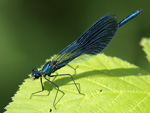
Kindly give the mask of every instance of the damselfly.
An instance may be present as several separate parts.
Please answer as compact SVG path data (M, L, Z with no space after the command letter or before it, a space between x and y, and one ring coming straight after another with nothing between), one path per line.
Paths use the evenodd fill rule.
M42 92L44 89L44 87L42 81L42 74L44 78L58 88L57 89L57 90L53 104L56 110L55 103L59 89L59 86L57 85L53 82L46 78L46 75L50 76L48 77L62 76L66 75L71 77L76 87L78 92L81 94L73 78L70 74L66 74L52 75L50 74L61 68L67 65L71 66L67 63L73 62L71 61L79 60L83 61L91 56L97 55L98 54L104 50L113 38L118 28L120 27L130 20L138 15L143 10L138 10L131 14L120 22L118 24L117 18L115 15L111 14L106 15L97 21L86 31L78 38L73 42L61 51L56 55L54 57L52 60L47 62L41 70L33 69L32 73L32 77L33 79L37 79L40 78L42 89L42 90L31 94L31 96L36 93Z

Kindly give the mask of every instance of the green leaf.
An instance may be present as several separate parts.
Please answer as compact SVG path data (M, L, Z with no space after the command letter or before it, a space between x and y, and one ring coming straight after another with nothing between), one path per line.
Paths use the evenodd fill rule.
M143 49L147 56L146 56L149 62L150 62L150 38L142 38L140 45L143 46Z
M138 67L120 59L115 57L109 57L103 54L99 54L94 58L82 63L70 65L77 69L76 71L68 66L66 66L58 70L55 74L71 74L75 80L81 92L85 94L85 96L78 93L78 92L70 77L67 76L54 78L50 78L53 82L57 84L60 88L56 102L56 110L54 109L53 104L57 89L56 87L43 79L44 85L45 90L43 92L33 95L30 100L31 93L41 90L41 85L39 80L26 79L20 87L19 90L12 99L13 100L6 108L6 113L49 113L51 108L53 113L112 113L128 113L126 112L135 113L148 113L150 110L150 75L146 72L142 70Z

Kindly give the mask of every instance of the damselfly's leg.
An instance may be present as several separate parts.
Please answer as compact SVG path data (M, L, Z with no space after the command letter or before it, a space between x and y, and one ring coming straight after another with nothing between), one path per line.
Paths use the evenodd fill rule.
M69 67L75 70L77 69L71 66L72 65L67 64Z
M41 87L42 85L42 90L40 91L35 92L31 94L30 98L31 100L32 95L43 91L44 89L44 87L42 81L42 77L40 77Z
M60 74L58 75L50 75L50 77L60 76L64 76L65 75L70 76L74 83L78 91L78 93L84 95L84 94L80 92L76 84L74 79L73 78L70 74Z
M67 65L74 70L74 71L76 75L76 70L78 67L78 66L75 68L68 64Z
M48 79L44 76L45 79L57 87L57 90L55 98L53 104L53 105L56 110L55 103L59 89L59 86L57 85L53 82Z

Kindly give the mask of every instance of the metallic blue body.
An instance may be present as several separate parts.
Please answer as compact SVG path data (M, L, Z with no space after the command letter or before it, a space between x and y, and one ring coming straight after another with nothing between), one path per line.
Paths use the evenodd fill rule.
M120 27L121 26L130 20L135 17L139 14L141 13L142 9L138 10L133 13L124 19L120 22L119 22L118 26Z
M49 62L47 62L44 66L40 72L42 72L42 73L44 76L50 74L48 73L52 73L53 67L49 65Z
M51 61L50 61L46 63L42 69L43 70L38 71L44 76L49 75L54 72L56 71L56 67L54 66L52 66L50 65Z
M138 10L136 11L118 23L117 21L117 17L115 15L109 14L104 16L93 24L90 28L86 31L77 39L61 51L52 59L52 61L47 62L43 68L39 71L33 72L32 77L34 78L35 73L39 73L41 75L39 76L44 75L44 76L49 75L54 72L58 69L66 65L73 60L77 58L79 59L77 60L85 61L83 60L89 59L89 57L96 55L103 51L108 45L113 38L118 28L133 18L139 14L143 10ZM84 56L86 53L86 58L81 56ZM57 64L57 66L54 65ZM52 63L51 65L49 64Z

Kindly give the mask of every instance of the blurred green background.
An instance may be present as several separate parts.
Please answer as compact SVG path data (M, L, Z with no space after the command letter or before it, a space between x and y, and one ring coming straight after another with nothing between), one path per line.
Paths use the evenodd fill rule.
M57 53L77 38L97 20L106 14L111 13L117 15L119 22L124 18L138 9L142 8L143 12L137 17L120 28L119 28L115 37L108 47L103 51L106 55L119 57L120 58L139 66L144 69L149 71L150 66L145 57L145 55L139 43L143 36L149 37L150 33L149 31L150 27L149 23L150 17L149 13L150 9L149 5L150 1L148 0L134 1L136 0L123 0L125 1L117 0L88 0L84 1L76 0L75 1L67 0L56 1L52 0L47 1L31 0L1 0L0 3L0 74L1 78L0 87L0 99L1 97L0 106L0 111L4 111L4 107L11 101L11 98L18 89L18 85L22 85L21 84L27 77L28 79L28 75L34 67L40 67L40 65L44 64L46 59Z

